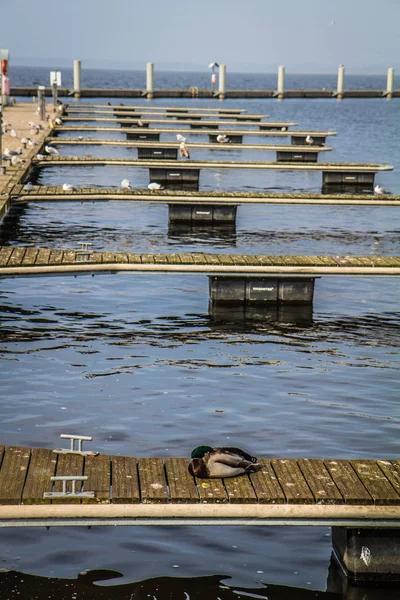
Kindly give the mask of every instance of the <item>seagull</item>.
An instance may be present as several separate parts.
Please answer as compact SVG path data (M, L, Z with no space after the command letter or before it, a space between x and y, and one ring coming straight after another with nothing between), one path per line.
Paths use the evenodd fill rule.
M164 189L162 188L164 187L160 184L156 182L151 182L153 183L149 183L148 186L147 186L150 191L155 191Z
M24 137L21 139L21 143L27 145L28 143L28 138Z
M23 191L27 191L28 192L33 190L34 189L34 185L29 180L23 187Z
M139 127L143 127L144 125L143 121L140 120L140 118L137 122L137 126Z
M18 156L15 155L11 157L11 164L14 166L26 161L24 161Z
M53 146L46 145L44 149L46 153L52 156L60 155L57 149L52 147Z
M81 135L80 135L76 138L80 141L81 141L85 138Z
M55 120L55 124L60 125L62 125L63 122L61 118L60 117L56 117Z
M190 153L188 148L185 143L186 142L181 142L180 145L180 156L183 157L190 159Z
M45 159L45 155L44 155L40 153L39 152L36 156L36 157L38 160L42 160Z
M217 139L217 142L222 143L229 143L231 140L224 134L219 134L216 139Z
M15 150L10 150L7 146L4 150L4 155L9 158L14 157L12 156L17 156L20 154L19 152Z
M314 144L314 139L309 135L308 134L305 140L306 144L310 145Z
M132 189L130 181L128 179L124 179L123 181L122 179L121 186L120 184L121 189Z
M177 136L176 136L178 141L180 142L184 142L182 143L186 142L186 138L182 135L181 134L177 134Z
M282 132L287 131L287 127L281 127L281 131L284 131Z
M378 185L377 184L374 188L374 193L378 195L384 195L392 193L388 190Z
M17 137L17 133L13 128L10 133L11 136L13 137Z
M77 189L76 187L70 184L66 183L64 183L62 187L63 190L66 191L76 191Z

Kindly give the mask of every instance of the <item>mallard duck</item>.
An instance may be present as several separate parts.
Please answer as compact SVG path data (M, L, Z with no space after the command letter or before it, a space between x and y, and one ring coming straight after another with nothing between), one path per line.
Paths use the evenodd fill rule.
M260 466L257 458L240 449L231 447L213 448L209 446L199 446L192 451L191 456L191 461L188 468L190 475L201 478L224 478L236 476L246 473L250 473L259 470Z

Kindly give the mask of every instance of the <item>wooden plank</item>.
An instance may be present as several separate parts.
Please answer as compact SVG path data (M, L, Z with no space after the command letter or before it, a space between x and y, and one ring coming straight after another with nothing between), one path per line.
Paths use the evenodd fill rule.
M21 500L24 485L30 458L30 448L24 447L15 447L11 446L6 448L0 473L0 504L19 504Z
M141 254L141 260L142 264L154 264L154 255L152 254Z
M136 460L134 457L118 456L112 456L112 503L140 503L140 498L139 481Z
M50 256L50 261L48 261L52 264L62 264L63 255L63 251L61 250L52 250Z
M60 476L84 475L84 460L83 456L72 454L58 454L57 457L56 475ZM61 498L59 499L53 499L51 504L63 504L68 503L81 504L81 498ZM57 492L62 492L62 482L55 482L53 490ZM76 490L77 492L81 491L82 485L80 482L76 482ZM86 485L84 489L88 489ZM71 489L70 487L66 489Z
M15 247L13 250L11 257L9 259L7 266L20 266L21 264L26 251L26 248L20 247L19 248Z
M349 461L341 459L339 460L324 460L324 463L337 487L344 498L346 504L373 504L372 498L355 472Z
M38 248L27 248L22 262L22 266L33 266L35 263L38 252Z
M13 249L13 247L1 247L0 252L0 266L6 266L9 259L12 253Z
M99 455L97 456L89 456L85 457L84 475L88 475L88 479L84 484L85 491L93 491L95 494L95 498L83 498L81 503L110 503L111 468L110 457L107 455Z
M307 483L313 494L318 504L340 504L344 503L344 500L321 459L298 459L297 462L305 478Z
M377 463L396 491L400 496L400 461L395 462L395 461L382 460L378 460Z
M314 497L309 488L300 469L294 459L272 459L271 463L279 482L285 494L288 503L305 504L311 504L315 502Z
M245 504L250 503L257 503L257 497L249 479L248 475L243 475L238 477L226 478L224 480L225 487L228 495L228 499L230 503L241 503Z
M284 493L273 470L269 460L265 459L259 459L262 469L256 473L250 474L250 479L256 494L259 503L277 504L286 503L286 498Z
M39 249L38 253L36 258L35 265L48 265L50 257L51 252L50 249Z
M169 254L168 257L168 263L171 264L181 264L181 260L179 254Z
M168 492L163 461L161 458L140 458L138 462L139 477L142 501L145 503L168 503Z
M158 254L154 254L154 260L155 264L168 264L168 254L164 254L156 253Z
M375 504L380 505L385 505L400 504L400 497L390 483L374 460L357 460L351 460L350 463L373 499Z
M123 252L118 252L116 253L115 254L115 259L117 263L128 263L128 254Z
M68 250L66 251L64 251L62 262L64 264L74 264L76 261L76 251Z
M224 484L222 479L206 479L196 478L195 481L197 488L198 493L201 503L224 503L228 501L227 494Z
M139 264L142 262L141 259L141 255L137 253L129 253L128 256L128 262L131 264Z
M52 483L50 478L54 475L56 470L57 456L51 450L42 448L33 448L31 458L22 497L22 504L49 504L50 500L43 497L44 493L52 490Z
M4 454L5 447L3 446L5 445L0 445L0 470L1 468L2 462Z
M197 490L193 478L188 471L189 459L185 458L165 458L165 466L170 494L171 502L180 503L197 503L199 500Z
M103 252L103 263L115 263L117 262L115 256L116 255L112 252Z

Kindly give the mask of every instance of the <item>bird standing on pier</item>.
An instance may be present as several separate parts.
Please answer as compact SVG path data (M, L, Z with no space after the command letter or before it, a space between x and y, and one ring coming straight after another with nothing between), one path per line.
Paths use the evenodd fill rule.
M186 142L181 142L180 145L180 157L184 157L185 158L190 159L190 153L188 148L185 143Z
M17 133L15 129L12 129L10 133L11 137L17 137Z
M310 145L314 144L314 139L309 135L308 134L305 140L306 144Z
M57 149L51 146L47 145L46 145L44 149L46 153L52 156L56 156L60 154L59 153Z
M63 122L61 118L60 117L56 117L55 120L55 124L60 125L62 125Z
M182 143L186 142L186 138L182 135L181 134L177 134L177 136L176 136L178 141L180 142L184 142Z
M66 191L76 191L77 189L78 188L70 184L66 183L64 183L62 187L63 190Z
M217 142L222 143L229 143L231 140L224 134L219 134L216 139L217 139Z
M23 187L23 191L28 192L33 190L34 188L34 184L33 186L32 182L28 181Z
M127 179L123 179L121 182L121 186L120 184L121 189L127 190L132 189L130 181Z
M137 126L139 127L143 127L144 125L143 121L140 120L140 118L137 122Z
M201 478L223 478L237 476L246 473L256 472L261 468L257 458L240 449L231 447L213 448L209 446L199 446L192 451L191 456L191 461L188 468L190 475Z
M374 193L378 195L385 195L389 194L390 196L391 192L389 190L384 188L379 185L376 185L374 188Z

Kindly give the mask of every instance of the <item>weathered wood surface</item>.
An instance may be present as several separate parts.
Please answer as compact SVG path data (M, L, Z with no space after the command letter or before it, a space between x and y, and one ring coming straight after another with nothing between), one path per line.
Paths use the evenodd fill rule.
M95 499L58 499L50 502L85 503L177 503L286 504L303 505L318 504L389 505L400 506L400 460L360 460L282 459L278 458L260 459L262 468L258 473L225 479L195 479L188 472L189 458L141 458L101 455L86 458L76 455L59 455L50 450L0 446L0 504L43 504L43 492L51 490L50 476L55 475L88 475L85 491L95 491Z
M256 122L245 116L240 120L215 120L187 119L181 120L171 115L171 117L149 118L130 117L121 119L120 124L123 125L133 124L137 125L140 119L143 127L153 124L170 124L171 126L178 125L182 128L189 125L204 128L213 126L220 127L232 126L236 127L241 126L260 126L260 121ZM62 117L63 125L58 125L58 128L66 128L70 126L71 122L97 122L101 123L108 122L114 123L119 121L116 117L104 117L76 116L68 117ZM261 123L267 127L287 128L298 125L296 122L275 122L265 121Z
M387 274L400 275L400 256L389 256L385 257L373 256L342 257L338 256L284 256L217 254L196 253L180 254L144 254L117 252L92 252L88 260L82 260L80 250L63 250L37 249L36 255L30 248L12 247L0 247L0 275L5 274L37 272L85 270L106 270L110 270L176 272L227 273L232 272L265 274L275 272L288 273L339 274L356 274L383 275ZM25 260L29 250L31 262ZM11 253L4 251L11 249Z
M55 126L53 130L56 134L67 131L101 131L123 133L180 133L185 132L189 135L216 135L216 132L226 134L227 136L232 135L270 136L285 137L294 135L303 137L309 135L315 138L336 135L336 132L332 131L296 130L277 131L271 130L266 130L222 129L193 129L187 130L182 128L180 121L179 123L180 127L151 128L145 127L126 127L128 128L109 126L108 127L102 126L90 125L86 126L82 125L67 125ZM202 122L203 125L208 122ZM235 125L239 124L235 121ZM168 123L171 123L169 119Z
M232 204L246 204L250 203L261 204L302 204L327 205L336 204L351 205L400 206L400 195L382 195L351 193L326 194L308 193L288 193L209 191L189 191L160 190L156 192L151 192L146 189L125 190L119 189L79 188L71 192L65 191L61 187L47 186L33 186L32 191L26 191L23 185L15 185L11 191L12 198L18 201L65 201L69 200L76 201L102 201L109 200L158 202L176 204L193 203ZM0 254L0 265L2 259Z
M148 103L140 105L126 105L116 104L112 105L100 104L88 104L67 104L65 105L67 112L72 109L76 110L83 109L83 110L90 109L104 109L112 112L117 111L143 110L144 109L154 111L159 111L161 110L171 112L193 111L206 113L209 112L217 112L221 114L231 113L232 114L248 113L246 109L228 108L197 107L189 106L191 107L179 106L167 106L149 105Z
M46 156L43 158L34 160L35 165L43 166L47 165L76 166L86 166L102 165L158 168L175 169L211 168L212 169L226 168L288 170L305 170L331 172L351 172L349 173L388 171L393 170L393 166L384 164L384 165L372 163L365 164L361 163L309 163L258 161L245 161L241 162L237 161L175 160L162 160L107 158L79 157Z
M333 150L327 146L313 146L281 144L249 144L227 143L195 142L191 140L187 145L191 148L200 148L216 150L251 150L308 153L316 153ZM67 145L102 145L141 148L165 147L168 148L179 148L179 142L159 141L139 141L100 139L95 139L61 138L47 138L48 145L58 146Z

